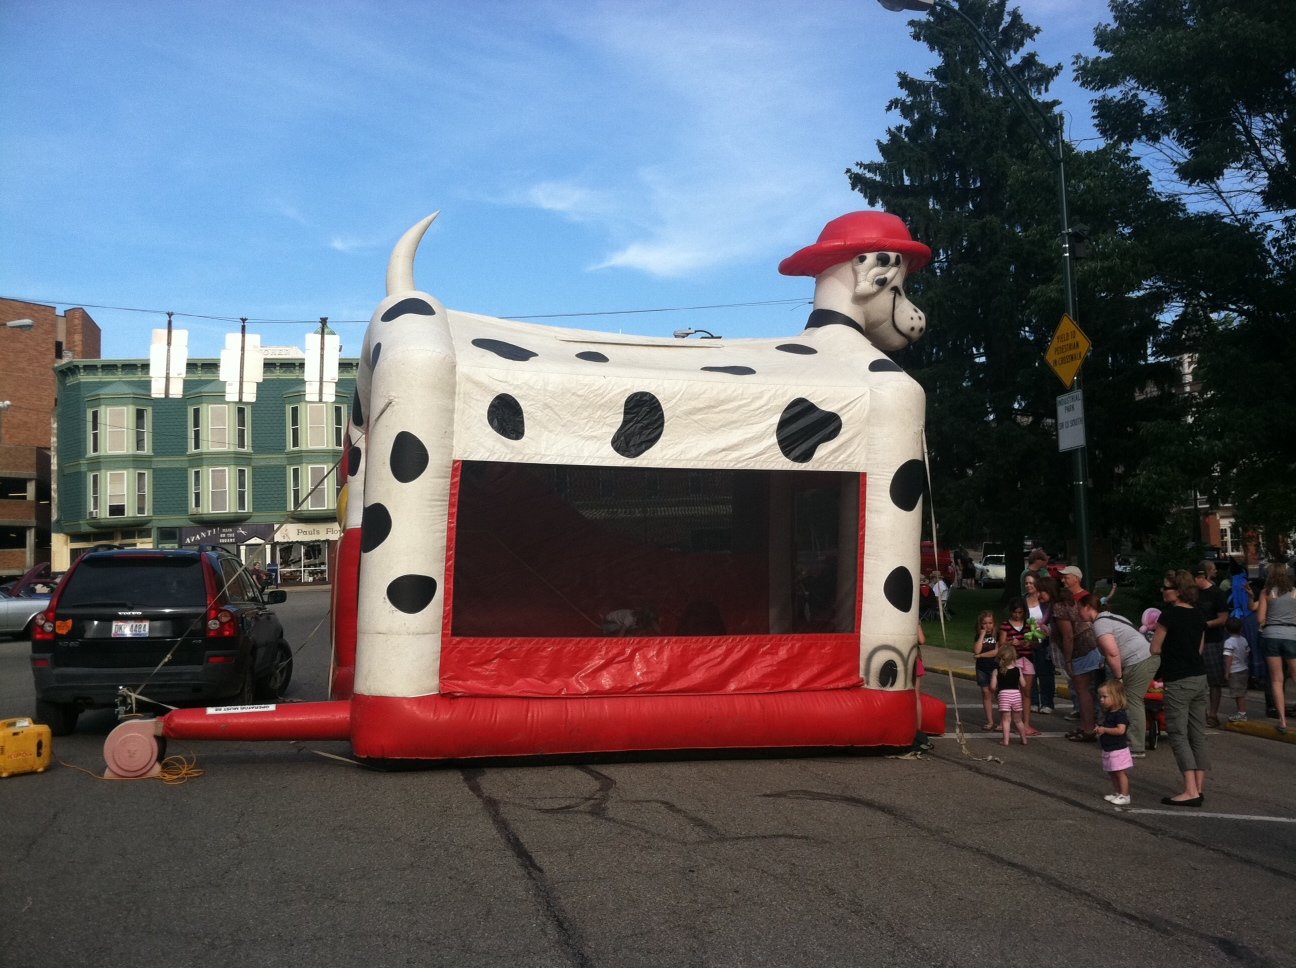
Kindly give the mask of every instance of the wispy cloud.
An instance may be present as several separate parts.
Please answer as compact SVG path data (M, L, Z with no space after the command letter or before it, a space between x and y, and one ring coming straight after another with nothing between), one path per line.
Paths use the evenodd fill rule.
M338 235L334 235L329 240L328 247L337 252L347 254L372 250L391 241L387 239L365 238Z
M785 248L799 212L820 223L822 213L837 214L850 200L844 176L836 186L824 178L826 167L844 167L865 152L859 133L870 116L881 120L885 96L867 104L845 103L851 89L846 77L848 58L833 44L820 7L799 21L785 4L773 21L723 4L714 8L606 5L594 15L565 21L564 27L590 64L636 108L632 119L609 118L609 142L638 153L630 158L596 145L600 164L586 158L581 172L538 181L521 194L521 202L593 226L611 241L610 252L591 269L625 268L656 276L677 277ZM878 78L879 89L894 82Z

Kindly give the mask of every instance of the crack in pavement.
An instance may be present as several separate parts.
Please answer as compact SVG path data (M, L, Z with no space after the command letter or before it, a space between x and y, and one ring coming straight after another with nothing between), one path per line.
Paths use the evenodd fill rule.
M582 968L591 968L595 963L587 950L576 926L558 900L546 873L522 841L520 836L504 815L500 801L485 792L480 782L485 770L478 768L466 768L459 771L465 784L483 806L497 832L522 869L541 908L556 931L562 947L573 964Z
M790 790L760 795L775 799L804 800L841 804L873 810L920 832L926 837L953 849L969 852L1033 878L1063 893L1082 900L1107 914L1165 937L1192 937L1215 948L1228 958L1249 968L1279 968L1278 964L1266 958L1245 944L1224 936L1212 934L1163 918L1158 918L1125 909L1102 896L1071 884L1052 874L988 849L950 837L941 829L913 818L886 803L852 795L827 793L813 790Z
M594 779L597 786L592 793L561 805L548 807L530 807L538 813L567 813L583 814L623 828L650 835L678 846L693 846L697 842L671 836L651 826L611 816L608 811L612 796L617 792L616 779L589 766L578 766L577 770ZM622 797L620 803L631 806L656 806L682 819L705 835L705 843L731 843L770 840L817 842L816 838L804 835L776 834L730 835L703 818L667 800L652 798L639 799Z

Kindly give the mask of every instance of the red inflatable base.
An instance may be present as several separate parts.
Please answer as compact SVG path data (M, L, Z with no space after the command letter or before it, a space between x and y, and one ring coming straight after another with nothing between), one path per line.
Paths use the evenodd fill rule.
M360 757L388 759L461 759L642 751L909 746L915 737L914 693L854 689L813 692L687 696L631 696L564 698L484 698L431 696L409 699L357 696L353 700L352 748ZM924 696L924 731L937 734L944 732L945 706L937 700Z
M915 732L914 693L855 689L789 693L558 698L498 698L430 696L411 698L356 696L351 700L258 707L225 707L175 710L162 718L164 736L177 739L279 740L350 740L357 756L376 759L448 760L595 753L740 749L901 747L911 745ZM938 699L923 696L923 730L930 734L944 733L945 707Z

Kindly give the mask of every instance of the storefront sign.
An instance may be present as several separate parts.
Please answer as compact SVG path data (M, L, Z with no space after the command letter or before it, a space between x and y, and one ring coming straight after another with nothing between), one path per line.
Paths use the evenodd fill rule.
M280 543L289 542L336 541L341 539L342 533L341 528L335 523L322 522L318 523L286 523L278 527L273 534L273 540Z
M202 545L240 545L252 541L268 542L274 534L274 526L269 524L248 524L240 525L201 527L185 527L180 529L180 546L187 547Z

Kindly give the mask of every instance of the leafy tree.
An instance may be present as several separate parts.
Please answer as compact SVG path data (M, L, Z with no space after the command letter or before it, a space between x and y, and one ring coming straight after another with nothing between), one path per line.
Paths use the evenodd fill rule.
M1173 315L1161 352L1195 354L1200 392L1191 401L1192 426L1182 467L1198 489L1234 499L1239 520L1275 535L1296 530L1296 504L1290 497L1296 438L1289 425L1296 410L1296 336L1289 319L1296 298L1296 176L1291 167L1296 148L1296 25L1288 5L1267 0L1110 0L1112 23L1094 31L1099 56L1076 58L1077 77L1088 89L1102 93L1095 103L1095 121L1106 138L1139 153L1165 191L1195 209L1182 235L1164 237L1159 286Z
M1074 531L1070 457L1058 453L1055 434L1056 397L1063 389L1043 359L1063 310L1055 162L1037 137L1036 124L1002 89L967 23L940 8L911 24L912 36L939 54L940 61L925 78L900 74L901 95L888 106L902 118L877 145L879 160L858 163L846 173L854 189L899 216L935 251L932 268L911 278L912 295L929 315L928 335L903 360L928 392L928 433L937 506L947 538L973 543L988 535L1015 551L1027 535L1058 552ZM1161 330L1166 294L1148 281L1156 275L1157 238L1184 217L1179 203L1157 197L1136 157L1120 147L1067 153L1073 221L1087 223L1089 257L1078 265L1079 322L1096 346L1084 370L1091 481L1091 534L1112 538L1162 519L1163 496L1139 486L1142 457L1153 444L1146 429L1175 422L1170 393L1148 393L1149 387L1170 388L1176 378L1172 366L1148 363L1148 346ZM1050 114L1057 104L1043 99L1061 68L1048 66L1026 48L1038 31L1002 0L964 0L960 5Z

